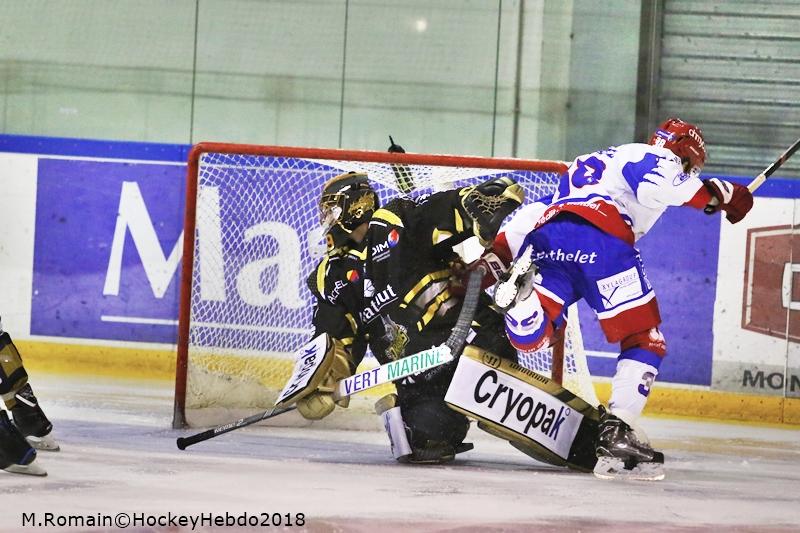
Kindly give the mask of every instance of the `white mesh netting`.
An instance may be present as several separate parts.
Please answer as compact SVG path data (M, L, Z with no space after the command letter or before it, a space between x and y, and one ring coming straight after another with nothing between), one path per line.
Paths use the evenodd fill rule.
M510 175L526 189L526 198L532 200L553 192L559 176L554 173L417 165L402 166L354 161L301 159L292 157L256 156L228 153L206 153L201 156L198 171L198 186L185 404L189 425L206 425L227 420L235 413L269 408L291 372L295 351L310 338L313 299L304 281L319 260L318 201L323 182L345 171L367 172L383 203L396 195L415 196L476 183L496 175ZM598 403L588 373L575 310L565 340L564 385L588 401ZM550 349L534 354L525 354L520 363L536 371L549 375L551 359ZM369 356L362 365L377 364ZM383 395L390 389L378 388L375 392Z

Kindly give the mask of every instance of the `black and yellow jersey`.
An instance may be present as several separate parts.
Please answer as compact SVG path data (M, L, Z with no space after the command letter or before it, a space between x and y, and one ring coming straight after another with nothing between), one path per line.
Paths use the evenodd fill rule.
M338 250L323 259L309 278L309 286L320 302L313 322L318 332L325 331L351 346L356 361L360 360L367 343L378 360L382 363L421 351L446 341L454 326L461 308L462 294L454 285L453 264L460 259L451 247L472 236L472 225L460 202L461 190L457 189L434 194L420 200L395 199L373 213L364 241L346 250ZM507 356L513 352L505 337L502 318L489 307L490 299L485 293L473 323L473 329L485 339L481 346Z

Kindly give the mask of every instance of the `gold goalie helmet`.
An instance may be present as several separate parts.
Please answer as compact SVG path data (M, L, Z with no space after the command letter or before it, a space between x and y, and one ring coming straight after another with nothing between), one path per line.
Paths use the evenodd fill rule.
M366 173L349 172L337 176L329 180L323 185L320 203L320 222L326 237L328 251L345 246L353 230L369 220L379 205L378 196L370 184Z

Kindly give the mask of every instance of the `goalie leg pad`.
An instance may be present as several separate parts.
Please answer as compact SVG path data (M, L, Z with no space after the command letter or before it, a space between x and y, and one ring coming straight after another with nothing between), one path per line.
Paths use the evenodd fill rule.
M595 453L597 431L600 414L598 410L554 381L474 346L468 346L462 355L444 401L453 408L479 421L479 427L503 439L533 458L551 464L568 467L585 472L592 471L597 460Z
M375 405L376 412L381 418L385 429L389 437L392 454L395 459L399 461L403 460L412 454L412 449L408 439L407 429L403 420L401 410L397 402L397 394L390 394L380 399Z
M394 394L387 395L377 402L375 406L376 411L381 417L390 439L393 455L398 461L416 464L439 464L452 461L456 454L472 449L472 445L463 442L469 428L469 421L465 416L449 408L440 397L419 393L419 386L412 389L405 387L400 392L401 396Z
M414 451L410 461L420 463L438 463L450 461L454 458L456 451L463 442L469 429L469 421L464 415L449 408L441 397L432 397L425 395L410 395L400 397L400 403L404 419L409 431L409 441Z
M10 336L7 332L0 333L0 396L9 410L15 407L17 401L15 397L16 393L26 385L28 381L28 375L23 366L21 357Z

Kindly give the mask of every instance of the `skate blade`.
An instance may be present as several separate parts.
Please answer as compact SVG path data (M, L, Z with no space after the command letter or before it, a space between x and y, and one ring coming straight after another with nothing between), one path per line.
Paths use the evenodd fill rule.
M624 460L610 457L600 457L593 471L596 478L603 479L620 479L644 481L659 481L665 478L664 466L663 463L647 462L640 463L631 469L625 469Z
M26 439L30 445L34 448L38 450L55 452L60 450L60 446L51 435L46 435L43 437L27 436Z
M10 473L29 475L38 476L47 476L47 472L34 461L27 465L20 465L14 464L2 469Z

